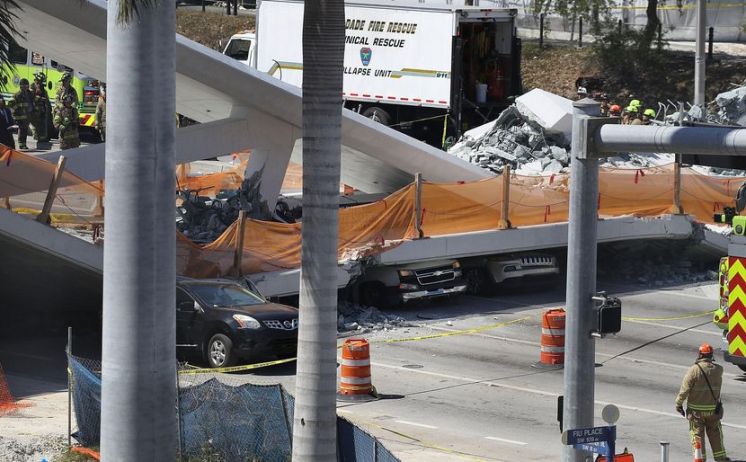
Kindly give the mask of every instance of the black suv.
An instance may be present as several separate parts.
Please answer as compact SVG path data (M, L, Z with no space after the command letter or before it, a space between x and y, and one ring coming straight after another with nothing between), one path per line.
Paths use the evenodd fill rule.
M234 281L217 279L205 280L181 278L177 280L176 302L177 318L176 340L178 353L198 353L210 367L226 367L236 364L238 360L263 356L290 357L295 356L297 347L298 308L268 302L251 284L251 291Z

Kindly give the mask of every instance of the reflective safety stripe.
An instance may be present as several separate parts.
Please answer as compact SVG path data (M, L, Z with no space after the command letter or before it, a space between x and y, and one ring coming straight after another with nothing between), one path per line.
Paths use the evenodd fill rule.
M556 353L564 353L564 347L560 347L546 346L543 345L539 347L541 352Z
M340 380L340 384L370 384L371 382L371 378L372 377L369 376L365 377L341 377Z
M363 359L359 360L347 359L343 358L338 360L339 364L347 366L369 366L370 364L370 359Z
M703 405L691 404L687 404L687 408L692 410L699 411L713 411L716 409L716 405Z
M541 328L541 332L543 335L558 336L564 336L565 334L565 329L556 329L548 328L550 329L545 328Z

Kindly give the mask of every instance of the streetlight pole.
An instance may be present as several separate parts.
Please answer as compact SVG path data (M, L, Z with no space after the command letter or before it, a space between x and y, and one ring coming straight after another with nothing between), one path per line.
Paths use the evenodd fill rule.
M694 105L699 106L704 111L705 107L705 42L706 20L706 5L705 0L697 0L697 16L696 43L695 66L695 84Z
M563 417L565 429L573 429L594 426L594 388L595 344L591 335L594 303L591 297L595 294L596 282L598 169L598 160L588 155L587 136L582 119L600 115L600 103L587 98L574 103L572 138L568 240L565 348ZM562 462L584 462L587 455L567 445L563 450Z

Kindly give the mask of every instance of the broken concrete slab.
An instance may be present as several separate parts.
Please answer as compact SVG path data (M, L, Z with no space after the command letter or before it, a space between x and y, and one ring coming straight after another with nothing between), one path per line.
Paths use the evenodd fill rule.
M516 107L521 114L531 120L535 121L543 128L546 133L553 134L562 134L568 142L571 138L572 126L572 101L558 95L539 89L534 89L516 99Z

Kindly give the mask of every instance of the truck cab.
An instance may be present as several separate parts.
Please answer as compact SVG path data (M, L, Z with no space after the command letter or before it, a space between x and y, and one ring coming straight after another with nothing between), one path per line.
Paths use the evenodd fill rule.
M255 67L256 47L256 33L245 31L232 35L222 53L250 67Z
M456 296L466 291L466 284L462 277L461 266L458 260L439 260L388 266L379 266L368 268L358 282L360 300L363 304L380 308L388 308L405 303L440 297Z

